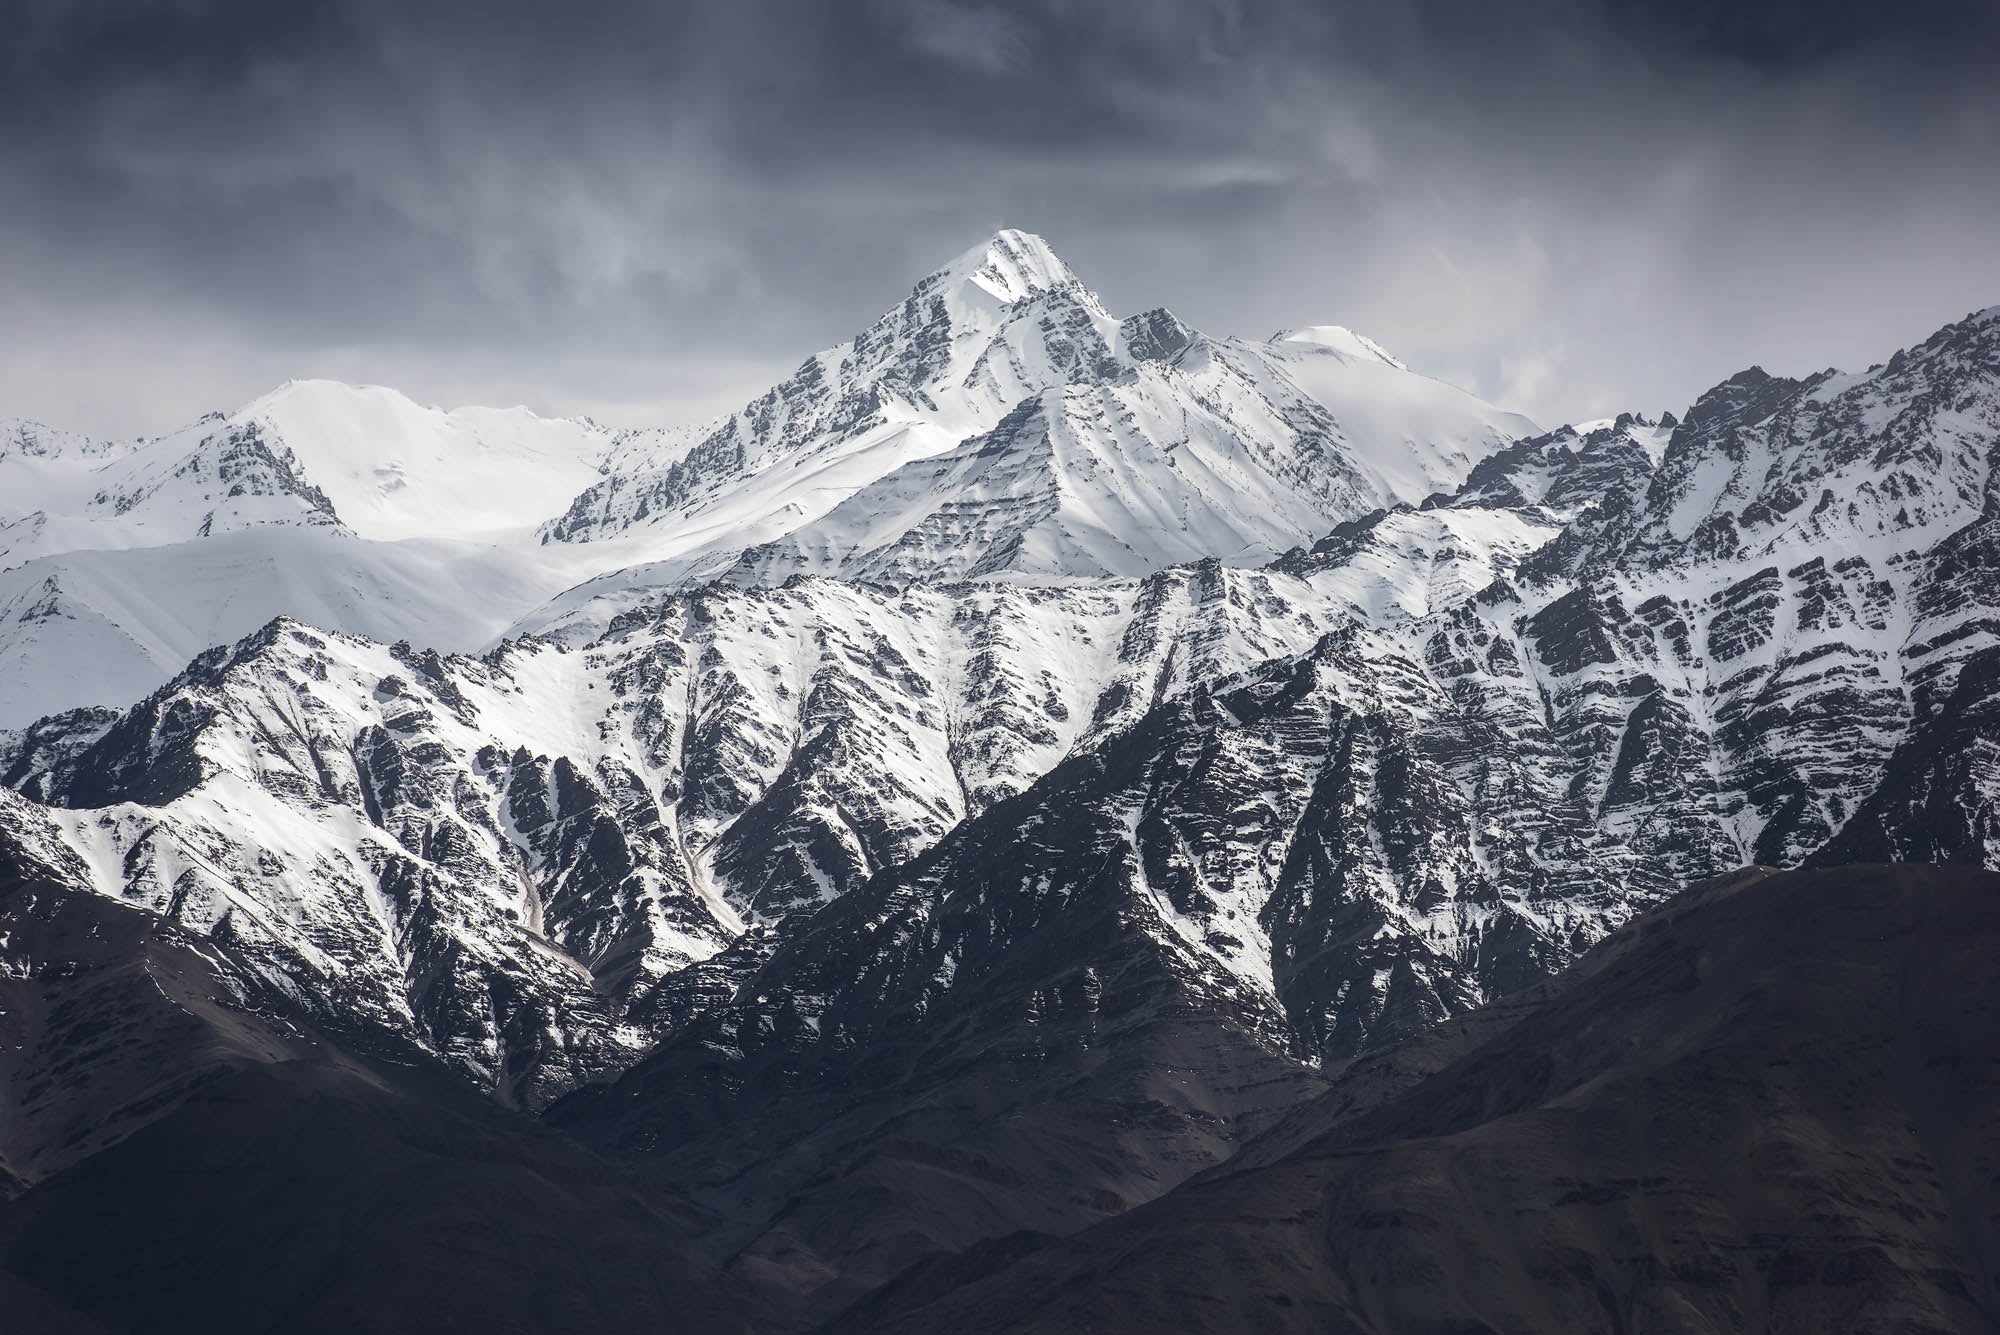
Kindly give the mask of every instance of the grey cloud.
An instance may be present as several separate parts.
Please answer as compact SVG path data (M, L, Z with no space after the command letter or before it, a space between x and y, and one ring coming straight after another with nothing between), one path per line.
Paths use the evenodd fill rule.
M892 23L902 28L902 40L916 53L936 57L952 64L996 77L1016 72L1028 66L1034 54L1025 28L1019 21L994 5L958 3L954 0L889 0L879 6Z
M1416 364L1550 418L1676 405L1751 360L1785 371L1867 361L2000 294L2000 108L1990 70L2000 51L2000 9L1983 3L1588 3L1387 5L1270 0L748 0L727 4L195 0L23 0L0 76L0 409L106 431L158 429L297 373L386 381L433 400L504 400L633 420L715 412L861 324L928 268L1002 224L1040 230L1117 309L1165 302L1202 327L1249 334L1313 320L1354 324Z

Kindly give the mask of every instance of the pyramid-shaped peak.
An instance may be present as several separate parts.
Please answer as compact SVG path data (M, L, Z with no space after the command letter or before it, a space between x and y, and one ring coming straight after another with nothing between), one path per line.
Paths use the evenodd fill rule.
M1003 302L1015 302L1041 292L1068 286L1077 279L1041 236L1015 229L1002 229L982 243L966 251L938 272L939 276L959 279L974 285Z

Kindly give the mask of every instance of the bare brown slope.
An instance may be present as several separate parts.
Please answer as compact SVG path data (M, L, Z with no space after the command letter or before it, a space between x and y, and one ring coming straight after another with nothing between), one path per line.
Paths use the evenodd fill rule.
M1985 1331L2000 1325L1994 1275L2000 1268L2000 874L1907 865L1740 877L1693 893L1617 933L1503 1031L1434 1076L1373 1106L1322 1100L1318 1129L1289 1121L1276 1154L1253 1146L1232 1165L1078 1237L968 1267L979 1276L913 1277L849 1313L842 1329L989 1331Z

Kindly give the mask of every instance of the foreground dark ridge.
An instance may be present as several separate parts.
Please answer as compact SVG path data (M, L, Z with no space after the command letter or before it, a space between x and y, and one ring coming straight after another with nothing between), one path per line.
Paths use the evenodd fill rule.
M1904 1331L1965 1332L2000 1328L2000 1192L1993 1168L2000 1145L2000 875L1907 864L1737 876L1699 889L1635 921L1532 996L1472 1015L1361 1065L1221 1169L1075 1239L1008 1238L979 1251L917 1267L831 1325L837 1331ZM1409 1078L1456 1045L1463 1053L1427 1079Z
M1994 1154L2000 1143L2000 874L1907 865L1737 875L1642 915L1553 981L1356 1062L1215 1171L1073 1238L1026 1232L919 1262L830 1321L831 1331L1219 1330L1983 1330L1997 1319ZM62 882L17 849L0 872L6 932L34 936L41 974L3 980L9 1117L38 1084L63 1081L71 1127L112 1101L141 1125L105 1150L72 1149L72 1161L0 1208L0 1290L16 1329L33 1331L250 1330L785 1330L816 1319L787 1300L782 1266L718 1266L712 1239L732 1224L516 1115L497 1112L383 1044L294 1028L259 998L231 999L229 954ZM940 1107L882 1114L902 1144L843 1195L855 1229L931 1200L966 1210L1032 1193L1051 1127L1077 1148L1091 1127L1050 1090L1017 1112L1026 1128L947 1197L937 1183L950 1158L919 1153ZM1118 1159L1144 1128L1097 1121L1099 1156ZM739 1139L797 1134L752 1118L730 1130ZM148 1122L144 1078L176 1109ZM988 1063L988 1089L1009 1083L1004 1065Z
M227 942L210 941L66 882L63 869L0 839L0 941L36 966L0 974L0 1326L8 1335L284 1331L518 1332L769 1329L774 1321L698 1252L705 1219L669 1192L631 1184L621 1169L463 1087L390 1031L353 1026L334 1034L313 1026Z

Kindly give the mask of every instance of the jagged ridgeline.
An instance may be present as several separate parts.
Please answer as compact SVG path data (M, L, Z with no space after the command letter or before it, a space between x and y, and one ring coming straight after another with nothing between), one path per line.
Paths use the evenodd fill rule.
M1451 1017L1493 1013L1684 887L1752 863L2000 862L2000 308L1971 316L1866 372L1787 380L1748 370L1673 414L1542 429L1411 370L1367 338L1330 325L1259 341L1203 335L1164 310L1116 318L1036 237L1007 231L921 282L898 307L729 417L691 430L619 432L510 411L421 409L389 391L307 383L153 441L101 444L21 423L0 436L0 728L0 980L19 1031L8 1046L0 1157L24 1187L77 1171L216 1081L283 1063L536 1115L708 1210L711 1258L824 1314L927 1255L1026 1230L1065 1233L1149 1199L1225 1155L1326 1081Z

